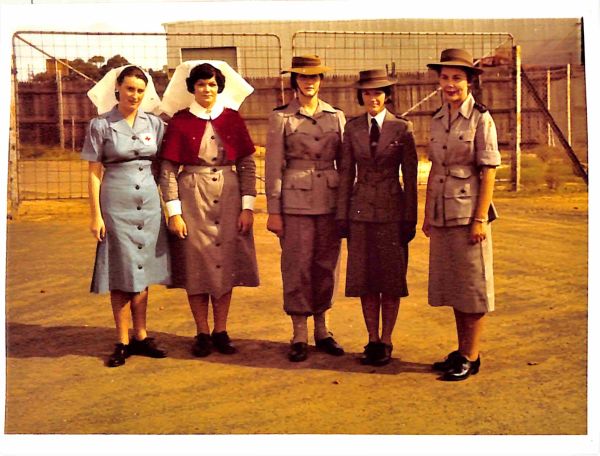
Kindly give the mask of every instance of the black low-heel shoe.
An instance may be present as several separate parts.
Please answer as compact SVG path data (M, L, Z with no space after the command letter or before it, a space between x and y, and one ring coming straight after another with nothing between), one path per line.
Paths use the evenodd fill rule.
M459 350L449 353L444 361L434 362L432 365L432 369L438 371L444 372L449 370L453 365L456 360L461 356Z
M197 357L204 357L208 356L211 352L212 343L211 342L211 335L204 333L198 333L194 339L194 343L192 346L192 354Z
M317 350L324 352L333 356L341 356L345 354L344 350L335 340L332 336L330 336L323 339L317 340L316 339L315 343Z
M115 346L114 352L110 355L107 361L107 367L117 367L125 364L125 359L129 356L128 345L121 343L117 343Z
M238 351L232 343L226 331L220 332L212 332L212 341L213 345L220 353L229 355L234 354Z
M392 358L393 344L387 344L380 342L374 359L372 361L373 366L383 366L389 364Z
M462 355L459 355L459 358L455 359L453 366L442 375L441 380L444 381L460 381L465 380L471 375L476 375L479 371L481 362L479 357L474 361L470 361Z
M130 354L135 355L144 356L154 358L165 358L167 355L166 351L158 348L153 337L147 337L142 340L138 340L134 338L130 339L129 350Z
M363 365L373 365L373 360L377 357L377 353L379 346L379 342L368 342L368 344L364 347L364 351L360 359L360 363Z
M301 362L307 359L308 353L308 344L304 342L297 342L292 344L291 344L289 353L288 354L288 359L292 362Z

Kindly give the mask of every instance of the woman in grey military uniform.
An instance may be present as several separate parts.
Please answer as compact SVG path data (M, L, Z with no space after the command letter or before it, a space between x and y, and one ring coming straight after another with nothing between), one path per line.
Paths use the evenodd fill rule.
M175 113L169 122L161 154L160 186L166 204L172 256L173 286L185 289L196 326L196 334L192 349L194 356L206 357L215 347L220 353L230 355L238 352L228 334L226 325L234 286L256 287L259 283L257 264L252 230L254 200L256 195L255 178L254 146L243 120L236 109L244 98L254 89L223 61L189 61L178 66L163 97L163 106L171 105L180 99L184 108ZM238 86L245 90L238 104L229 98ZM214 325L211 335L208 320L209 301L212 305Z
M429 157L432 163L427 185L425 215L422 231L430 240L429 300L431 306L453 306L457 332L458 349L450 353L445 360L433 364L434 369L443 372L441 379L447 381L459 381L477 373L480 367L480 342L485 314L494 310L491 221L494 213L492 199L496 168L500 163L495 124L488 110L474 99L469 87L482 70L475 67L471 56L467 51L459 49L446 49L441 54L440 62L428 64L438 75L444 103L434 114L431 123L431 140L429 146Z
M340 183L336 218L342 235L348 234L348 255L346 285L346 296L359 296L369 337L361 363L381 366L390 362L393 347L392 335L398 313L401 297L409 295L406 279L408 256L408 243L414 238L417 219L417 157L411 122L388 111L385 104L391 100L391 90L397 79L388 76L385 70L375 69L360 72L356 85L359 104L365 107L366 113L347 122L344 133L343 152L340 167ZM381 315L381 335L378 329ZM401 171L403 185L399 184Z
M335 211L339 178L334 162L339 158L345 118L344 113L318 98L321 81L328 68L322 65L318 56L297 56L292 58L292 66L281 73L291 73L291 84L296 96L289 104L276 108L269 118L269 128L266 147L266 184L268 219L266 228L279 237L282 250L281 263L285 312L292 318L293 336L288 357L293 362L306 360L308 352L307 316L314 316L314 336L317 349L335 356L341 356L344 352L327 328L326 312L331 306L337 278L337 267L341 243L336 230Z
M108 367L121 366L129 355L136 354L158 358L166 357L166 353L157 347L153 339L146 335L146 313L148 297L148 286L152 284L169 284L170 271L166 232L157 185L151 170L151 166L162 140L164 126L161 119L147 112L159 103L151 78L136 66L127 66L112 70L87 93L97 106L100 115L90 121L81 157L89 162L89 195L91 211L91 231L98 242L91 291L95 293L110 292L111 302L118 340L114 352L108 359ZM133 338L129 338L129 323L133 320Z

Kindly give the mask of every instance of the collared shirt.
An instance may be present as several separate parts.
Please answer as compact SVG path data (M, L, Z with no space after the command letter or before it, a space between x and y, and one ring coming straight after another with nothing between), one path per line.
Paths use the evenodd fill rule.
M369 131L369 134L371 129L372 124L372 120L374 117L378 125L380 131L381 131L385 118L387 111L388 110L384 108L382 111L375 116L371 116L368 112L367 114L367 118Z
M205 120L209 120L217 118L223 111L225 107L217 100L211 109L207 109L198 103L194 100L191 104L189 108L190 112L197 117Z

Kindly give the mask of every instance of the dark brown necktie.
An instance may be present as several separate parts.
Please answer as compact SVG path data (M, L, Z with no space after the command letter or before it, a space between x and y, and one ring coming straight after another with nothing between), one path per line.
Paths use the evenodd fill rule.
M376 151L377 145L380 135L379 127L377 122L375 118L371 118L371 127L369 136L370 140L370 149L371 155L374 155Z

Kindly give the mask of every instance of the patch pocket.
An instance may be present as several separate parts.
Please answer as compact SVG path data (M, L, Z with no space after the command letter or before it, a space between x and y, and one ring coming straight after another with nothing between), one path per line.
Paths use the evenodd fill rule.
M478 185L477 176L472 176L471 170L459 169L451 170L446 182L444 189L444 207L445 221L472 217L478 193Z
M328 188L332 188L335 189L339 187L339 179L340 181L339 175L337 171L328 171L330 172L326 172L326 176Z
M298 209L309 209L312 205L312 198L313 178L311 170L287 170L284 175L282 185L282 198L283 208Z

